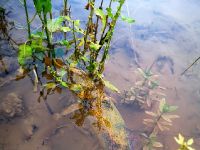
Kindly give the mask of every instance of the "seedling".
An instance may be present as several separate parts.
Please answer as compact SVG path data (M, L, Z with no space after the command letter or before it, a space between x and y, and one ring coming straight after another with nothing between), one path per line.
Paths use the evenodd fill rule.
M162 87L161 87L157 79L158 76L153 74L149 69L145 70L138 68L137 72L138 71L141 78L141 80L137 81L133 87L128 91L125 91L124 94L123 98L122 103L133 104L139 105L142 108L151 107L153 103L153 101L158 101L163 97L165 97L165 94L161 92L166 89Z
M145 137L145 141L147 141L144 146L143 148L146 150L146 149L150 150L154 147L162 147L162 145L161 143L156 141L156 139L158 132L161 132L165 130L169 130L169 127L172 126L172 119L179 118L179 116L175 115L171 115L170 113L175 111L178 108L175 106L171 106L167 104L164 98L160 101L160 102L158 110L155 112L150 111L146 111L144 112L153 118L144 119L143 122L147 127L148 125L149 131L148 129L147 133L141 134Z
M184 137L179 133L178 137L174 137L174 138L176 142L179 146L179 149L177 150L195 150L195 149L191 147L193 143L194 142L192 138L188 139L190 140L185 141L185 137Z

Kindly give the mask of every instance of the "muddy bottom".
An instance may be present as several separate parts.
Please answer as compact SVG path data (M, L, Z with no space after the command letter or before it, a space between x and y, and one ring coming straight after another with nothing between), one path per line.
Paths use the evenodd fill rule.
M139 65L143 68L148 68L153 62L152 73L159 75L159 84L165 88L166 99L169 104L178 106L178 110L174 114L181 116L174 121L170 131L160 132L158 136L159 141L163 143L164 147L162 150L174 150L178 148L174 138L179 132L187 138L193 137L194 141L194 149L199 150L200 148L200 74L199 70L200 66L199 62L194 65L188 72L181 76L181 74L199 55L200 46L199 39L200 39L199 32L200 20L199 16L200 4L198 0L179 0L175 1L171 0L164 0L159 2L154 0L133 0L127 0L131 17L135 19L136 23L132 25L130 31L128 25L119 21L111 47L110 57L105 66L105 78L118 87L121 92L130 89L138 79L135 71L138 67L135 63L137 58ZM13 52L13 49L6 46L4 41L3 52L0 48L6 66L9 73L7 73L0 62L0 150L98 150L102 150L101 145L96 135L88 122L82 127L77 127L71 119L69 115L64 118L57 120L52 116L43 101L39 103L37 100L39 93L33 93L33 85L28 77L19 81L12 81L15 77L18 67L16 55L17 51ZM121 99L121 95L113 94L108 93L115 98L116 104L125 121L127 128L136 132L130 132L130 142L134 148L139 144L138 131L143 131L145 127L142 122L147 116L144 112L135 108L135 106L120 104ZM76 99L68 90L64 91L61 95L56 94L48 97L47 101L53 113L59 112L74 102ZM4 6L10 10L18 13L11 13L9 18L21 23L25 22L25 16L20 14L24 14L24 10L18 1L11 1ZM14 37L18 42L25 41L25 31L20 30L15 32ZM82 6L75 0L74 1L75 7L71 9L78 12ZM55 6L56 14L59 14L60 2ZM32 28L35 29L39 23L37 19ZM29 6L30 11L34 14L33 7ZM7 50L10 50L12 55L7 55ZM78 17L84 18L81 12ZM125 7L123 13L128 12ZM1 5L7 1L1 1Z
M76 149L81 150L101 149L97 138L95 134L90 130L91 126L88 122L82 127L77 126L72 122L74 121L68 118L71 116L67 116L57 121L48 111L45 106L44 102L37 103L37 99L38 93L33 93L30 80L28 78L17 82L13 82L1 88L0 97L1 97L0 104L1 106L4 105L7 111L11 106L13 110L18 108L18 112L11 114L0 113L0 115L4 117L4 121L1 119L0 128L0 150L24 150L28 149L33 150L58 150L72 150ZM50 96L47 101L53 112L60 112L64 108L71 104L75 98L68 90L64 95L56 95ZM23 102L23 109L19 110L19 106L15 105L9 105L5 106L4 100L2 104L2 100L8 99L14 102L12 95L16 96L16 95L20 96L20 97ZM9 93L13 91L13 92L10 97Z

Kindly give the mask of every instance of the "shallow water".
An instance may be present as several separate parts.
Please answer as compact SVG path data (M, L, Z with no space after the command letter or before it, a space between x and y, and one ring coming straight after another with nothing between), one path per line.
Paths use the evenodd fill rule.
M154 60L160 60L151 68L154 73L159 75L160 85L166 87L167 101L171 104L179 107L176 113L180 118L176 119L169 131L163 132L159 134L159 139L164 145L163 150L173 150L177 148L176 144L173 137L181 133L187 137L193 137L196 150L200 149L200 89L199 80L200 82L199 62L183 76L179 75L200 55L200 2L197 0L163 0L159 1L155 0L128 0L122 11L123 15L129 15L137 21L130 26L119 20L111 47L111 55L106 64L105 73L105 77L120 89L120 91L127 90L132 86L137 79L135 72L137 67L134 62L137 61L142 68L150 67ZM44 150L48 149L57 150L67 149L71 150L75 149L79 150L84 149L102 149L97 138L87 125L82 128L76 127L73 122L68 118L56 121L49 115L43 102L37 103L38 93L34 93L29 78L18 81L14 81L7 83L0 88L0 93L1 101L9 93L13 92L22 97L24 105L26 108L23 115L16 118L10 122L0 124L0 149L11 150L39 149ZM123 117L128 128L134 130L141 130L145 127L141 122L146 116L143 111L136 110L133 106L121 105L117 103L118 108ZM25 18L23 8L17 0L7 2L2 0L0 4L12 12L9 15L10 20L15 20L24 26ZM48 102L54 112L58 112L74 100L69 91L61 95L53 95L49 97ZM74 18L80 18L83 23L87 14L79 11L84 6L84 2L80 2L77 0L72 0L72 13L76 11ZM11 70L16 70L19 66L15 64L16 54L12 56L6 56L3 58L8 59L7 65L12 66ZM25 40L25 31L13 31L13 38L20 42ZM59 16L62 1L54 2L54 16ZM1 85L15 75L13 72L0 78ZM39 23L37 18L31 29L36 29ZM121 99L119 95L112 94L118 103ZM34 15L33 6L30 2L29 9ZM53 131L60 126L64 126L55 133ZM33 131L33 125L37 126L37 130ZM137 138L133 138L132 143L137 142ZM134 58L137 53L137 59Z

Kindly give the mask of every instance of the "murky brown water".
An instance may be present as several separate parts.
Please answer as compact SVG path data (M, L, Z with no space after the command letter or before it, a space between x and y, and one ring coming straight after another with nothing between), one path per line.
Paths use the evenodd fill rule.
M107 62L104 76L120 89L120 91L127 90L133 85L136 79L135 71L137 67L134 63L134 51L138 54L138 62L142 68L149 67L156 58L168 58L162 60L164 65L156 65L151 69L154 73L159 75L160 84L166 88L167 101L171 104L179 107L176 113L180 118L175 120L169 131L160 133L159 138L164 145L163 150L175 150L177 146L173 138L176 134L181 133L187 137L193 137L196 150L200 149L200 82L199 62L183 76L180 75L188 65L192 63L200 54L200 16L200 4L198 0L165 0L161 1L151 0L128 0L127 3L131 17L135 18L136 23L131 26L132 34L127 24L119 22L112 45L111 54L110 58ZM12 92L20 96L23 101L23 105L25 109L22 114L9 122L0 124L0 150L24 150L28 149L33 150L82 150L97 150L102 149L97 137L92 131L88 123L82 128L77 127L69 117L59 120L55 120L48 112L43 102L39 103L37 101L38 93L34 93L30 79L26 78L22 80L9 82L0 87L0 100L3 100L8 94ZM135 130L142 130L144 126L141 121L147 116L141 111L135 110L133 106L121 105L117 103L117 106L125 121L128 128ZM59 112L71 103L72 104L74 97L67 91L61 95L53 95L49 97L48 102L54 112ZM10 20L14 20L24 25L25 19L23 8L17 0L7 2L2 0L1 5L4 4L7 9L12 11L9 15ZM8 65L12 67L12 70L16 70L18 66L14 65L16 58L16 54L4 57ZM23 41L25 37L24 30L13 32L13 37L19 42ZM85 5L77 1L73 1L74 6L71 11L77 11ZM14 76L14 72L0 78L0 85ZM55 16L59 14L61 2L55 3ZM84 14L78 13L75 17L84 19ZM38 27L37 19L32 27L34 29ZM120 102L120 96L113 94L117 101ZM127 8L124 6L123 14L127 15ZM33 12L33 7L30 5L29 9ZM165 63L170 59L172 63ZM132 43L134 50L130 48ZM137 141L137 137L132 139Z

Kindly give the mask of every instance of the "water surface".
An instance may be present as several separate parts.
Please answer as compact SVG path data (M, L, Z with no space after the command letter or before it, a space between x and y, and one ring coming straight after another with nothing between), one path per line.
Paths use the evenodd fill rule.
M195 142L194 148L198 149L200 146L200 82L199 62L183 76L179 75L200 55L200 1L196 0L127 0L126 4L123 9L122 14L126 16L129 15L137 21L130 26L119 20L114 36L111 47L111 55L106 64L105 73L105 77L120 89L120 91L127 90L133 85L137 78L135 71L137 67L136 60L142 68L149 67L156 59L161 58L164 65L159 66L159 64L153 66L152 71L159 76L160 84L166 88L167 101L171 104L179 107L176 113L181 117L174 121L170 131L159 134L159 138L164 145L164 150L172 150L178 148L173 138L177 133L181 133L187 137L193 137ZM66 148L70 150L74 149L81 150L101 149L100 145L96 136L87 130L87 126L81 129L75 126L69 119L57 121L52 121L52 117L48 113L43 103L38 103L37 100L38 93L33 93L32 85L28 77L22 80L10 82L0 88L0 95L2 99L9 93L13 92L21 96L27 109L25 114L21 117L15 118L12 122L0 124L0 145L6 150L44 149L61 150ZM141 130L145 128L141 121L147 116L143 112L136 110L131 106L117 104L118 107L125 121L128 128L135 130ZM25 17L23 8L18 0L8 1L1 0L0 4L10 11L9 19L14 20L24 27L25 24ZM48 102L54 111L59 111L70 103L69 100L73 98L68 91L66 94L49 96ZM87 13L80 11L84 6L85 1L72 0L72 13L74 13L74 18L80 18L83 23L85 22ZM24 31L16 31L13 34L13 38L20 42L24 41L26 36ZM62 4L61 0L54 2L54 17L59 15ZM27 140L33 125L37 125L38 129L31 138ZM2 83L10 78L14 74L9 74L6 76L2 76L0 81ZM36 18L31 29L37 29L40 21ZM50 135L57 127L67 125L52 136ZM16 53L11 56L4 56L8 61L16 59ZM32 3L30 3L28 8L34 15L34 9ZM114 95L114 96L119 103L121 97ZM45 143L42 142L47 137L51 138ZM19 66L17 65L10 70L16 70ZM13 61L9 66L13 66L17 61ZM165 63L168 59L172 63ZM137 137L132 140L137 142Z

